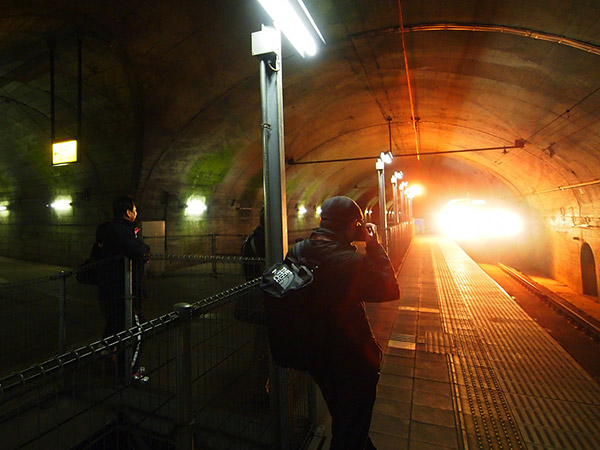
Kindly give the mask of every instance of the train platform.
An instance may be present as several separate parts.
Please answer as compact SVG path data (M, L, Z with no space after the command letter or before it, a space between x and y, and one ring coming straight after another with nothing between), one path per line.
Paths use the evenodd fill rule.
M452 241L437 237L416 235L399 274L401 298L395 302L367 305L375 333L384 348L385 355L370 435L379 450L418 449L600 449L600 387L549 334L524 312L521 307ZM0 259L0 282L15 281L53 275L68 268L4 258ZM593 299L577 294L554 280L531 276L533 280L546 287L592 317L600 321L600 307Z
M376 335L387 334L382 371L371 429L371 437L379 450L418 449L600 449L600 387L556 341L520 308L515 301L450 239L418 235L413 241L399 275L401 298L381 309L370 307Z

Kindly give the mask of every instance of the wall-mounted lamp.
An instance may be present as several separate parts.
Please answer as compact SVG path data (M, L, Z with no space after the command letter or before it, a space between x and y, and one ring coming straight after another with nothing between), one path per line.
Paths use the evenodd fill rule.
M64 212L68 211L72 209L72 199L69 197L60 197L56 199L55 200L55 201L49 205L46 205L52 208L57 212Z
M315 213L317 217L318 216L320 217L322 210L321 206L317 206Z
M190 216L198 216L203 214L207 209L206 201L204 197L190 197L187 201L185 209L185 215Z
M302 205L298 207L298 214L300 217L305 215L307 211L306 207L303 205Z

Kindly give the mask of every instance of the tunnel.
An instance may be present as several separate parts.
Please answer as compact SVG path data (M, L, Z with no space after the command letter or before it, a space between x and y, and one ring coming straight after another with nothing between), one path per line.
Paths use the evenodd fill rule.
M349 195L365 208L377 205L377 176L373 165L380 152L390 150L396 157L385 172L403 171L406 180L427 186L427 196L415 200L415 216L432 224L432 214L450 199L465 197L501 199L527 216L527 262L572 287L580 286L579 260L570 249L581 238L596 252L597 112L597 9L593 4L559 4L549 9L540 2L499 5L486 2L434 3L426 7L406 3L400 10L396 2L312 1L309 5L318 21L326 43L313 58L303 58L283 39L283 72L287 213L291 239L316 226L314 211L329 195ZM83 258L95 225L111 216L110 201L117 193L133 193L140 207L140 221L165 223L167 253L182 253L196 234L248 233L256 222L263 201L258 63L251 55L250 36L269 20L259 3L250 1L215 5L186 3L175 9L167 2L151 2L114 8L70 2L6 6L3 24L2 200L1 252L8 256L70 265ZM51 159L52 138L57 142L78 138L78 162L54 167ZM189 198L202 199L208 209L200 216L185 215ZM49 206L64 196L72 207L62 213ZM301 206L309 213L298 215Z
M485 263L501 262L519 270L551 279L598 302L596 255L600 253L600 85L600 3L589 1L528 0L499 2L491 0L408 2L385 0L303 0L322 34L315 56L300 56L284 36L281 54L284 135L281 160L285 181L282 209L287 245L308 237L319 224L319 208L327 198L341 194L356 200L369 221L385 229L382 219L397 225L391 175L401 173L408 186L420 186L424 192L411 199L410 219L419 238L438 233L438 216L451 201L497 205L520 216L522 228L517 235L479 239L455 239L472 258ZM111 203L117 195L130 194L135 198L142 235L154 254L240 256L243 240L257 225L265 201L259 58L252 56L251 34L273 22L257 0L86 2L68 0L3 2L0 12L0 130L0 257L73 269L88 257L97 225L112 217ZM77 160L66 163L53 161L53 144L76 140ZM376 161L386 151L394 157L385 167L386 211L381 211ZM476 222L463 215L458 226L464 231ZM471 234L492 225L481 224Z

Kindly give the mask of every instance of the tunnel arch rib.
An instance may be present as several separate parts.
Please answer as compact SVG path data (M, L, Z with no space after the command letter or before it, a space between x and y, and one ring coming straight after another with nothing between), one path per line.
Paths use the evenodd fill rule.
M600 56L600 46L556 34L516 27L490 24L471 24L449 23L439 23L435 24L427 24L407 26L404 27L404 32L450 31L458 31L481 32L498 33L519 36L563 45ZM360 39L385 34L401 34L400 26L363 32L351 35L349 38L354 39Z

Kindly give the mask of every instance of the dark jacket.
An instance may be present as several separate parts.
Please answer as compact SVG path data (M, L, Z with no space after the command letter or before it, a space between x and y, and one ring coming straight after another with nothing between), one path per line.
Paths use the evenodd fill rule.
M316 357L317 364L333 364L354 369L371 371L379 369L382 353L374 336L367 317L364 302L383 302L395 300L399 297L399 290L392 265L382 246L374 242L366 246L366 256L356 252L356 248L335 233L323 228L318 228L306 243L302 245L302 256L318 265L315 275L315 290L317 294L311 304L315 317L315 334L319 335L320 348Z
M145 294L144 265L149 257L150 247L136 237L135 224L123 218L115 218L106 230L101 251L102 259L113 259L117 256L124 256L132 260L132 291L138 307ZM108 265L105 270L99 270L98 285L100 297L108 297L117 298L123 295L124 289L124 267L121 259Z
M104 237L103 253L106 258L118 255L127 257L131 259L139 259L149 254L151 248L136 237L135 224L123 218L115 218L107 228Z

